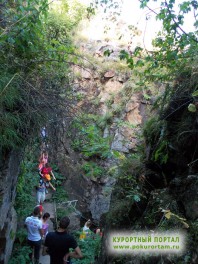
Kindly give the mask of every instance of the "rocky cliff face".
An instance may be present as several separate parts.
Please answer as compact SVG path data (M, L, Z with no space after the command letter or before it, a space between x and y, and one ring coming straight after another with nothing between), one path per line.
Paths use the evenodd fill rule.
M5 157L1 156L0 171L0 216L1 214L0 223L0 264L7 264L12 251L13 242L14 242L17 224L17 218L15 210L13 206L15 200L16 192L16 187L17 179L19 172L19 167L21 159L21 151L11 151Z
M135 79L131 70L117 58L119 52L123 47L117 44L99 40L97 41L90 41L87 43L78 43L78 48L90 61L81 66L73 66L73 82L72 89L76 102L73 112L77 113L84 112L84 115L95 114L99 120L101 117L101 131L104 138L111 138L109 147L111 151L115 151L127 154L135 152L139 139L140 130L149 113L150 103L137 88ZM58 125L58 129L54 133L53 137L57 137L57 147L54 146L54 157L61 172L67 179L65 186L69 195L69 199L73 200L78 199L78 208L83 214L93 218L98 223L102 215L109 211L110 202L112 189L115 183L115 179L107 174L97 177L87 177L82 170L82 166L88 160L78 151L73 151L71 138L66 135L71 132L67 120L63 119L62 126ZM108 171L109 168L117 165L117 161L112 158L107 158L103 160L97 158L93 160ZM104 56L104 51L111 48L111 54L108 58Z
M197 161L198 156L197 127L198 123L197 116L197 110L190 112L188 106L192 100L192 94L197 84L197 70L188 73L188 78L184 81L174 87L174 93L167 101L162 111L152 118L147 124L144 134L146 143L144 164L144 175L140 179L139 185L144 196L137 203L131 202L126 209L126 198L127 190L122 191L118 183L114 192L110 208L111 217L106 224L107 235L108 231L116 228L119 230L123 226L127 229L138 231L146 230L163 231L169 230L185 232L186 243L184 252L177 256L173 254L155 257L151 254L145 257L137 256L130 256L123 258L121 263L118 257L109 256L106 250L107 246L105 235L101 258L98 263L106 263L110 264L115 263L139 264L162 263L198 263L198 252L197 248L198 238L198 206L198 188ZM124 199L120 203L120 207L115 208L116 202L121 197ZM193 103L196 105L196 98ZM114 222L110 219L117 219ZM122 210L123 214L119 214Z

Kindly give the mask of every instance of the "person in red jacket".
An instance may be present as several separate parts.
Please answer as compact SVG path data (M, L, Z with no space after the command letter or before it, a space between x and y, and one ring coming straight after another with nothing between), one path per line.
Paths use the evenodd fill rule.
M49 185L54 191L56 190L52 184L50 183L51 177L52 176L55 181L56 179L52 171L52 169L47 162L44 167L43 167L39 173L41 177L45 180L48 185L49 183Z

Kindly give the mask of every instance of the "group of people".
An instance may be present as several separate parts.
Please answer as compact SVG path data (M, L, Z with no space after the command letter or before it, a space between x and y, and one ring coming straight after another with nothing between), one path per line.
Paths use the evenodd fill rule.
M50 254L50 264L67 264L71 263L71 258L79 259L83 257L80 249L76 241L67 231L68 226L70 222L69 218L66 216L61 219L59 223L58 229L54 232L49 232L48 230L49 226L48 221L50 218L50 214L47 212L43 213L43 207L42 205L45 200L45 195L47 192L47 188L50 187L55 191L56 190L50 181L51 177L56 180L51 168L48 163L48 153L44 150L39 157L39 164L38 166L40 179L37 188L37 201L38 205L33 209L32 215L27 217L25 221L25 225L27 229L28 233L27 241L32 250L30 257L34 264L39 264L39 260L41 252L41 250L43 254ZM90 218L85 224L82 231L84 235L83 238L89 237L92 232L90 228L92 224ZM97 234L101 234L100 229L96 229L95 232ZM73 250L71 253L69 250L71 247Z
M25 221L25 226L28 232L27 243L32 248L32 252L30 254L30 258L34 264L39 264L39 260L41 252L47 252L50 256L50 264L59 264L70 263L70 258L82 258L82 254L80 249L77 244L76 240L70 235L68 234L67 229L70 221L67 216L63 217L60 221L58 229L54 232L49 232L48 230L49 226L48 221L51 215L47 212L43 213L43 204L45 200L45 195L48 191L47 192L47 188L51 187L55 191L55 187L50 183L51 177L56 180L51 168L48 163L48 155L47 151L43 151L39 158L39 163L38 167L40 179L37 188L37 201L38 205L33 209L32 215L27 217ZM69 248L73 248L75 252L69 252Z
M47 151L43 151L40 156L39 159L39 163L38 167L40 179L37 187L37 200L38 204L43 204L44 200L45 202L46 193L48 193L48 188L51 187L53 191L56 191L56 188L50 183L52 177L55 181L56 179L52 170L48 162L48 153Z
M32 215L27 217L25 221L25 225L28 231L28 235L27 239L28 245L33 249L33 253L32 251L29 258L34 259L34 263L37 264L39 263L40 252L43 239L45 238L48 232L48 229L49 225L47 222L50 217L50 214L48 213L44 213L42 217L42 207L38 205L34 209Z
M42 243L43 241L43 251L46 251L50 256L50 264L67 264L71 263L69 258L82 258L82 254L80 249L77 244L76 240L67 232L67 228L70 222L69 218L66 216L60 220L58 229L54 232L48 232L48 226L49 226L47 222L50 217L50 213L44 213L42 217L42 212L40 206L36 206L33 211L32 215L26 218L25 223L26 228L27 226L28 234L28 245L34 250L30 255L30 257L33 261L34 264L39 264L39 261ZM75 251L69 252L70 247Z

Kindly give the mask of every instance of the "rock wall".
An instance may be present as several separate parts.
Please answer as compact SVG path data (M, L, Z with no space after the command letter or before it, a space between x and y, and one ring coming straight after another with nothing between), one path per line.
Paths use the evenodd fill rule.
M20 165L21 159L21 151L12 151L5 157L1 156L0 169L0 226L0 264L7 264L12 251L13 244L15 237L17 225L17 216L15 210L13 206L15 200L16 192L16 187L17 179L19 172Z
M127 154L134 152L138 143L138 135L144 122L148 116L150 104L149 100L145 100L139 90L135 90L136 86L135 81L131 70L117 59L115 59L121 49L120 46L112 45L113 52L108 58L103 55L104 51L109 48L109 44L97 41L91 41L87 43L79 43L79 49L83 49L85 56L91 56L94 61L94 68L92 63L88 63L81 67L76 65L72 69L74 78L72 86L72 93L76 102L73 110L74 114L84 112L85 115L92 114L104 120L101 130L104 138L111 138L109 149L112 151L116 151ZM50 138L57 138L57 144L52 147L54 154L54 158L61 172L66 178L65 187L69 195L70 200L78 200L78 209L82 214L92 218L98 223L102 215L109 211L112 190L115 183L115 179L105 175L101 177L86 177L82 171L82 166L87 160L81 153L73 150L71 146L72 142L71 138L66 133L72 133L68 125L68 119L63 118L62 123L57 124L57 129L53 131L49 127ZM92 160L107 170L110 168L117 165L117 161L112 158L100 159L101 158ZM98 56L98 50L102 52ZM77 140L74 135L73 140Z
M109 190L114 186L115 180L108 177L104 175L101 179L97 179L93 177L89 178L84 175L81 168L84 161L82 157L81 153L76 152L72 149L71 144L71 140L67 137L66 133L67 129L65 125L64 130L58 129L55 131L57 142L58 144L54 145L52 152L52 158L58 167L62 175L64 175L66 180L64 186L67 191L70 200L78 200L76 208L83 217L88 218L92 218L97 223L98 223L102 214L108 212L109 208L111 191ZM52 129L49 129L49 133L53 133Z

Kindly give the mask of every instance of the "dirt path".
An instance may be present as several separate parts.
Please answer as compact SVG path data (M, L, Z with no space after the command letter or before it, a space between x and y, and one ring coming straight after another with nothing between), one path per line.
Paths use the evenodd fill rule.
M55 217L55 210L53 202L49 202L47 201L51 198L51 194L49 193L46 198L46 203L45 201L43 205L44 209L44 212L48 212L50 214L50 218L55 219L56 215ZM40 256L40 260L39 263L44 264L48 264L50 263L50 259L49 255L43 256L42 257L42 253ZM53 226L53 222L50 220L49 221L49 232L54 231Z

